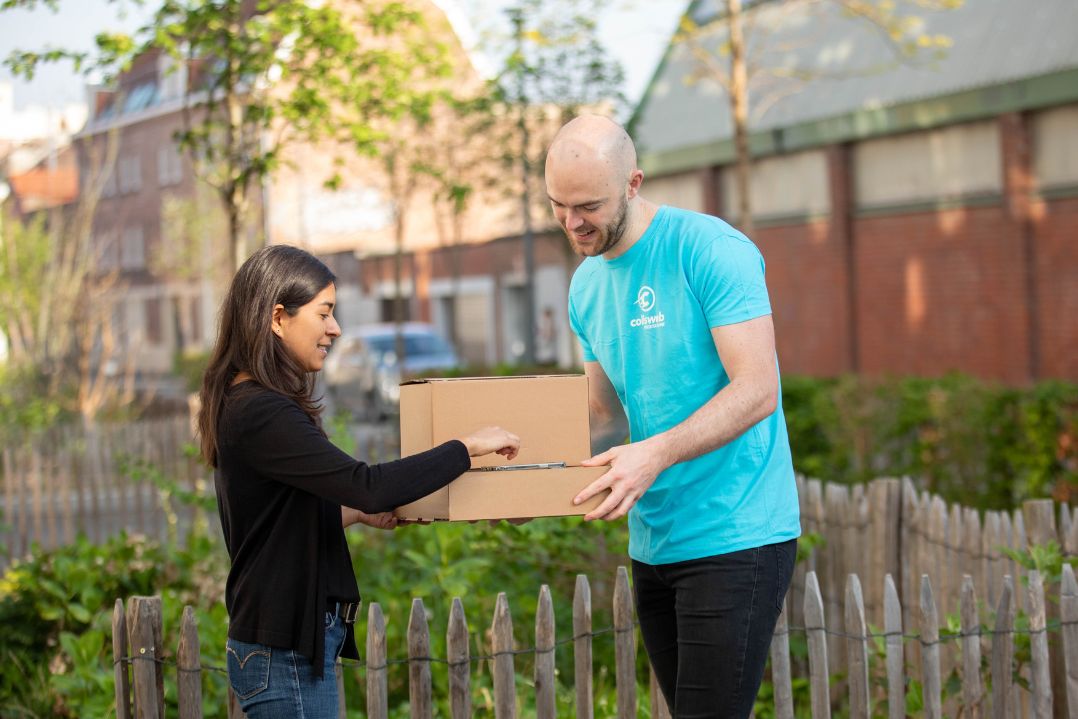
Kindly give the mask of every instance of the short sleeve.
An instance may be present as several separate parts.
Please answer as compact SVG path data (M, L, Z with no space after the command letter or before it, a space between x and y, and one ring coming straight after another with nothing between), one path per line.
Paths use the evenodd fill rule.
M732 234L725 234L703 239L696 243L689 264L691 270L689 279L701 305L709 327L715 327L738 323L770 314L771 310L765 279L765 265L762 255L754 244L746 238Z
M590 343L582 328L572 296L570 294L569 303L569 318L570 326L574 334L577 338L581 346L583 361L588 362L593 362L597 360Z

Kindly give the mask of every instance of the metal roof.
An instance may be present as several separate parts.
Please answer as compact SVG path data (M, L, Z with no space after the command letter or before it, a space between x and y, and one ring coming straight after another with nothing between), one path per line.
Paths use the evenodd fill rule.
M844 15L838 3L825 0L790 0L761 3L745 15L752 26L746 28L747 41L759 67L807 70L811 76L803 80L766 76L750 81L750 128L755 134L861 111L890 107L1078 68L1078 0L966 0L961 8L949 11L920 11L927 34L948 36L953 44L941 59L926 56L915 62L901 62L878 28ZM633 128L638 147L645 157L728 140L733 131L725 92L714 80L690 81L695 62L687 45L673 42L634 115ZM726 23L716 22L703 34L702 45L714 51L726 36ZM706 16L711 0L693 3L688 11L696 17ZM1078 99L1078 82L1073 92Z

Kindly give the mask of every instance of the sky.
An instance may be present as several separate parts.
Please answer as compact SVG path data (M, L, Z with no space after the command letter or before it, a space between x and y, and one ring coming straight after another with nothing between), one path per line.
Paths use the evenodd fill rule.
M0 58L5 58L11 50L40 50L48 46L91 50L94 35L104 30L132 30L151 12L131 0L61 0L59 14L40 6L33 11L19 10L0 13ZM601 40L612 56L621 62L626 74L625 93L631 105L639 100L673 33L680 14L688 5L688 0L609 0L597 21ZM0 81L14 81L14 109L20 110L32 105L59 108L69 103L84 102L84 81L64 63L42 68L31 83L13 79L8 70L0 69ZM475 46L478 41L475 27L489 24L493 18L503 17L510 0L434 0L446 12L466 46ZM482 68L484 58L478 57L478 64Z

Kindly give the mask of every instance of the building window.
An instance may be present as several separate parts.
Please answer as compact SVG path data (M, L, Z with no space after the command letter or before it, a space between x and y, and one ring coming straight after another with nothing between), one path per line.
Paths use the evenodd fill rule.
M141 164L139 155L125 157L120 159L118 164L119 176L119 190L121 194L125 194L137 192L141 189Z
M380 317L382 322L393 322L396 320L395 315L395 299L391 297L385 297L380 300ZM404 298L401 304L402 308L402 321L411 321L410 315L411 311L409 298Z
M753 216L761 218L801 218L824 215L830 212L830 202L827 159L824 151L813 150L764 158L754 162L750 176L749 193ZM736 165L723 167L721 177L722 197L723 201L722 216L739 222L739 196Z
M854 145L852 161L857 205L860 210L997 194L1002 191L1000 141L998 124L993 120L951 126L864 141Z
M158 148L157 157L158 182L161 187L176 185L182 181L183 175L182 157L176 144L170 140Z
M201 314L202 306L201 300L198 296L190 298L190 317L191 327L190 338L192 346L198 346L202 341L202 318Z
M122 235L120 262L123 269L128 270L144 269L146 265L145 256L145 239L142 225L134 225L125 228Z
M117 268L119 264L119 242L117 233L113 230L96 234L93 240L97 259L96 265L99 270L105 272L113 270Z
M117 193L117 183L116 172L113 168L107 169L107 175L102 187L101 198L109 198L114 197Z
M161 306L160 298L154 297L144 300L145 332L145 336L148 343L154 345L160 345L163 339L162 334L162 329Z
M1070 187L1078 184L1078 106L1072 105L1032 114L1030 130L1033 148L1032 164L1036 183L1039 189L1058 187Z

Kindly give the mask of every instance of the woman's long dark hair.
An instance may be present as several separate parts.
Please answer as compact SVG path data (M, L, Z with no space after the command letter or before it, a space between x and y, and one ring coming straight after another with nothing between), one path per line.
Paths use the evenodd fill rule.
M228 388L240 371L245 371L261 386L294 399L318 425L321 407L313 397L314 377L299 364L272 331L273 308L280 303L289 315L294 315L336 279L332 272L319 260L304 250L286 245L273 245L259 250L244 262L236 274L221 307L218 336L202 382L198 423L202 458L211 466L217 467L218 424Z

